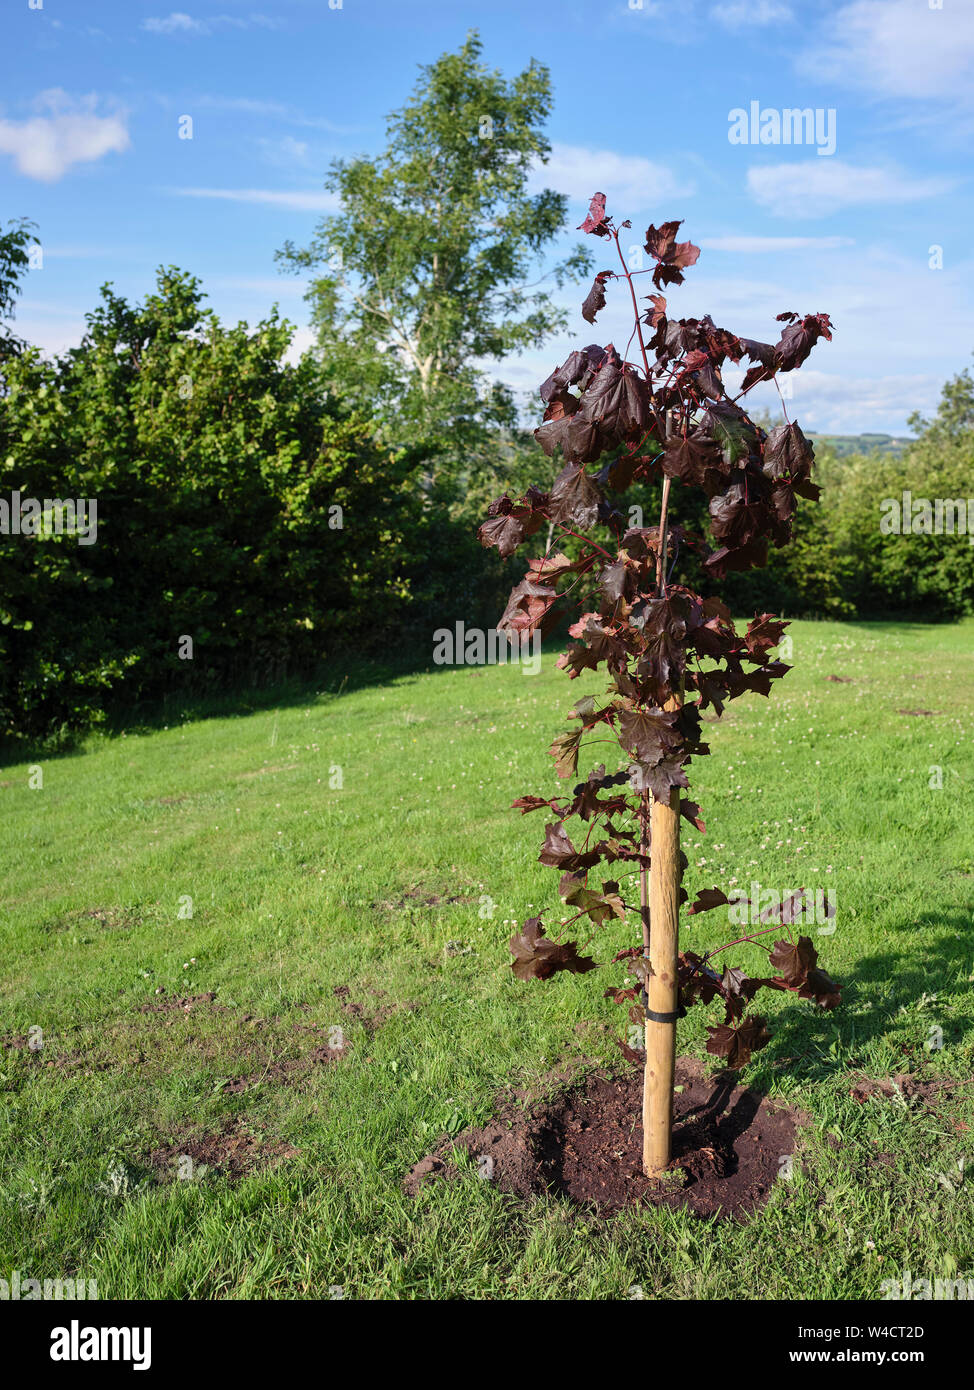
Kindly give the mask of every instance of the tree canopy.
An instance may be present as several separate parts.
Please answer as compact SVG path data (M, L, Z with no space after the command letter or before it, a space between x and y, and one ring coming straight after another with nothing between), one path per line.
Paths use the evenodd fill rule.
M551 151L543 129L553 100L548 69L534 61L510 81L481 62L482 42L471 32L460 49L423 68L411 100L388 119L386 148L377 156L333 161L324 184L336 197L338 212L321 219L311 244L300 250L288 241L277 256L290 270L315 272L308 292L321 353L333 391L353 397L381 423L392 443L454 446L484 426L513 423L514 411L509 391L487 385L482 363L539 345L566 324L549 290L587 272L590 258L582 246L545 269L544 253L566 222L567 198L549 189L531 193L532 177Z

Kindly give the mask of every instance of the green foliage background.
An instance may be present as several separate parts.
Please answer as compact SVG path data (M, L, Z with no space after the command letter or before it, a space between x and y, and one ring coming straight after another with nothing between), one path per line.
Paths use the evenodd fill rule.
M72 536L0 536L0 725L4 732L42 738L102 721L115 709L162 696L243 684L258 685L339 666L350 654L409 656L427 664L434 630L459 620L481 627L494 625L519 566L480 549L474 532L492 495L550 481L554 469L526 431L496 430L469 447L429 488L425 450L380 444L373 423L327 389L322 364L312 352L287 363L293 327L273 313L255 327L222 325L205 306L198 281L169 267L143 305L132 307L106 287L80 347L51 362L29 347L6 357L0 409L0 496L98 499L98 543L84 547ZM820 458L821 504L801 507L793 545L773 555L767 569L729 577L725 589L736 610L827 617L907 615L944 620L974 611L974 551L968 536L882 535L879 504L909 489L915 497L965 498L971 491L974 385L966 372L946 387L940 410L902 453ZM649 525L658 505L652 487L624 499L642 505ZM674 518L700 531L706 518L686 509L676 493ZM691 555L677 560L680 576L699 582ZM193 637L193 660L178 656L182 636Z
M317 360L307 353L293 366L284 361L294 329L274 314L253 328L223 326L203 305L196 280L170 268L159 273L157 292L134 309L106 288L81 346L52 363L31 348L7 361L0 410L0 494L46 499L93 498L97 500L97 542L82 546L74 535L0 537L0 728L36 737L101 721L120 702L128 706L178 689L186 693L228 684L266 684L336 659L339 651L379 652L455 615L487 622L504 589L497 564L485 564L471 527L434 514L416 483L417 455L378 447L369 426L324 393ZM179 657L181 637L193 638L192 660Z

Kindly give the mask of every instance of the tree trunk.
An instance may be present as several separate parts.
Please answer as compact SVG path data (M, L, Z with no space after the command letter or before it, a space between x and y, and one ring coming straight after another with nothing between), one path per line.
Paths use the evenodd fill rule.
M648 1009L645 1024L646 1054L643 1103L643 1165L646 1176L657 1176L670 1162L678 989L678 920L680 877L680 839L679 788L672 788L669 805L653 801L650 818L652 856L648 889L648 913L651 924L649 951L651 973L647 987ZM666 710L679 709L683 698L675 694L666 704ZM641 874L641 897L645 896L645 874ZM645 924L646 903L642 903ZM664 1016L662 1021L651 1014Z

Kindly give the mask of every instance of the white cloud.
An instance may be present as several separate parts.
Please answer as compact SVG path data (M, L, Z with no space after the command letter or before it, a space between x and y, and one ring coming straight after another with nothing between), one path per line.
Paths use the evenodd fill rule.
M255 204L263 204L310 211L335 212L340 208L337 195L330 193L298 190L284 191L260 189L227 189L183 187L167 190L178 196L222 200Z
M914 177L893 167L857 166L831 159L750 167L747 178L748 190L757 203L776 215L797 218L824 217L850 206L911 202L939 196L955 187L956 180L940 177Z
M799 57L799 67L809 75L827 82L839 82L886 97L970 101L974 91L974 9L969 0L948 0L941 9L932 9L925 0L852 0L827 16L824 38Z
M799 236L787 237L733 235L713 238L699 238L701 249L752 254L771 252L801 250L830 250L855 244L853 238L842 236L809 237Z
M148 18L143 21L142 28L148 32L162 34L185 33L203 33L208 32L205 24L201 21L192 19L187 13L174 12L165 18Z
M108 152L124 152L131 143L122 112L102 116L96 115L97 97L93 94L75 101L61 89L51 89L40 94L35 100L35 108L50 113L32 117L24 121L0 120L0 152L11 155L21 173L30 178L44 182L57 182L73 164L96 161Z
M18 303L16 316L12 325L12 330L16 336L39 348L44 356L52 358L80 344L86 330L86 321L84 311L46 305L27 298Z
M276 19L260 14L254 14L244 17L237 17L226 15L219 15L203 20L194 18L184 12L173 12L163 18L148 18L143 21L142 27L144 31L155 34L168 35L180 34L208 35L221 28L233 28L242 29L256 27L271 29L279 27L279 23Z
M535 166L530 181L533 192L547 187L568 195L571 205L586 206L596 190L606 193L608 212L619 220L640 210L650 210L662 199L688 196L693 190L691 185L678 179L666 166L638 156L628 156L609 151L569 145L555 142L547 164Z
M915 408L928 413L935 408L943 384L939 378L926 373L896 374L882 376L836 375L811 368L806 364L801 370L780 378L782 385L787 384L793 394L785 400L788 416L800 423L805 430L852 434L874 431L906 434L905 417ZM766 409L777 419L781 414L781 401L774 386L768 382L751 389L747 398L751 412ZM731 394L740 386L741 375L731 370L724 373L725 382Z
M620 7L615 13L616 17L635 21L660 19L668 22L653 30L654 36L675 42L686 42L690 37L679 23L672 21L695 22L701 0L622 0Z
M296 366L304 352L316 346L318 341L316 332L308 327L298 327L295 331L288 349L283 360L290 365Z
M711 18L725 27L731 29L772 24L791 21L793 17L792 7L781 0L726 0L726 3L715 4L710 12Z

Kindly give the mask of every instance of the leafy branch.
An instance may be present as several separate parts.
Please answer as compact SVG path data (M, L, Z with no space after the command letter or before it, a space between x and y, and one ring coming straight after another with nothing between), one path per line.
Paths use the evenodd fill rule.
M701 714L751 691L765 696L790 667L772 655L788 623L757 613L740 634L724 601L673 582L667 568L671 544L697 549L712 580L766 564L769 548L789 543L798 499L818 500L813 450L797 423L787 420L766 432L737 403L755 386L801 366L819 339L833 336L828 314L780 313L781 334L775 343L746 339L716 325L711 318L673 319L662 292L698 261L699 247L676 239L679 221L647 228L644 248L655 263L650 271L631 271L618 240L628 221L616 225L598 192L579 230L614 244L623 271L599 270L581 309L585 320L594 325L612 281L626 280L640 362L623 360L611 343L575 349L539 388L545 414L534 435L547 456L561 456L562 468L548 490L532 486L522 497L495 499L478 533L482 543L508 557L544 526L572 536L586 547L577 559L549 551L514 588L498 627L514 636L549 629L581 576L598 569L596 606L569 626L573 643L557 662L572 678L603 667L609 679L607 702L586 695L569 713L576 726L556 737L550 749L558 778L576 777L583 736L600 728L619 751L617 771L595 767L565 801L525 795L513 803L522 812L549 811L540 861L561 871L560 897L598 928L630 911L613 879L589 887L595 865L620 863L639 871L642 943L619 953L646 986L652 973L649 880L652 863L651 820L654 803L678 807L680 815L705 833L699 807L684 796L692 759L710 754L701 734ZM679 1010L721 998L724 1022L709 1028L708 1050L737 1068L769 1040L765 1021L746 1010L759 988L791 991L828 1009L839 1003L839 989L820 967L810 937L779 937L769 950L759 939L797 921L799 895L778 907L775 923L702 954L679 954ZM514 975L523 980L596 969L575 941L550 940L539 917L532 917L511 940ZM710 540L670 524L672 486L702 489L708 501ZM636 482L661 484L658 525L627 527L617 499ZM720 975L708 963L723 951L748 942L767 950L772 974L755 979L728 965ZM688 917L729 903L722 891L710 888L686 908ZM729 398L722 377L727 364L748 363L737 398ZM655 290L641 312L634 276L649 273ZM572 816L589 823L580 849L565 828ZM609 989L607 996L631 1003L634 989ZM599 527L609 535L604 545L592 535Z

